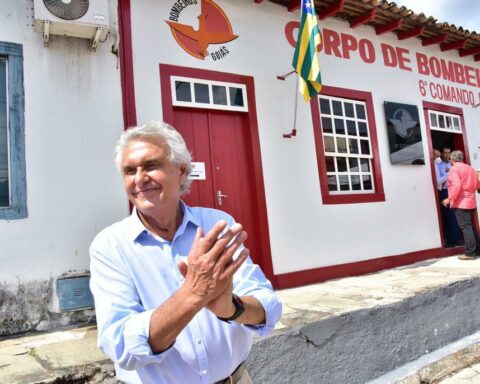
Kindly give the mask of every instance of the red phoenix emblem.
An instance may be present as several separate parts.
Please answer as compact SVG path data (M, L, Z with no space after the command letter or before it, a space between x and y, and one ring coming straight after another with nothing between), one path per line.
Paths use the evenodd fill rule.
M183 24L170 21L165 21L170 27L173 35L178 44L188 53L193 56L202 60L209 55L208 48L209 44L220 44L229 42L239 37L233 33L232 27L230 22L226 15L220 7L211 0L202 0L201 7L201 13L198 17L199 20L198 29L196 30L190 25Z

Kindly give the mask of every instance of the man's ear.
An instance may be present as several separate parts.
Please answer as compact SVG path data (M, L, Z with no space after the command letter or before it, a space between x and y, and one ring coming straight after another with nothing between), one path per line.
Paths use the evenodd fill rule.
M183 164L181 165L180 166L181 175L183 176L186 175L187 167L187 165Z

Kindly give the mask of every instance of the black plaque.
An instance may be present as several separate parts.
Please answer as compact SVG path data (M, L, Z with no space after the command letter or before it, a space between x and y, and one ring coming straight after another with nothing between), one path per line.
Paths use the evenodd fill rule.
M384 102L390 153L390 157L392 164L407 164L418 165L425 164L420 124L418 110L417 106L413 105L388 102Z

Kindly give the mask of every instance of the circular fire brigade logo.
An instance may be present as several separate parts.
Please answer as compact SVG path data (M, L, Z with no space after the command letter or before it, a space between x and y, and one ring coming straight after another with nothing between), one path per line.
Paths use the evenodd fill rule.
M169 19L165 22L170 26L173 36L179 45L189 54L199 59L203 60L210 55L213 60L218 60L226 56L229 52L225 46L218 47L210 53L209 49L211 45L218 45L230 42L238 37L233 31L230 21L222 9L211 0L201 0L201 12L198 17L198 27L196 30L193 25L179 23L178 19L182 10L188 5L197 4L197 0L184 0L176 2L172 7Z

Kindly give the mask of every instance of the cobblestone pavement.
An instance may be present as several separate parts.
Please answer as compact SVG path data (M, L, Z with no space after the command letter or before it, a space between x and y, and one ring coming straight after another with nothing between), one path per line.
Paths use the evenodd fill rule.
M480 383L480 362L468 367L463 369L438 382L438 384L471 384Z

